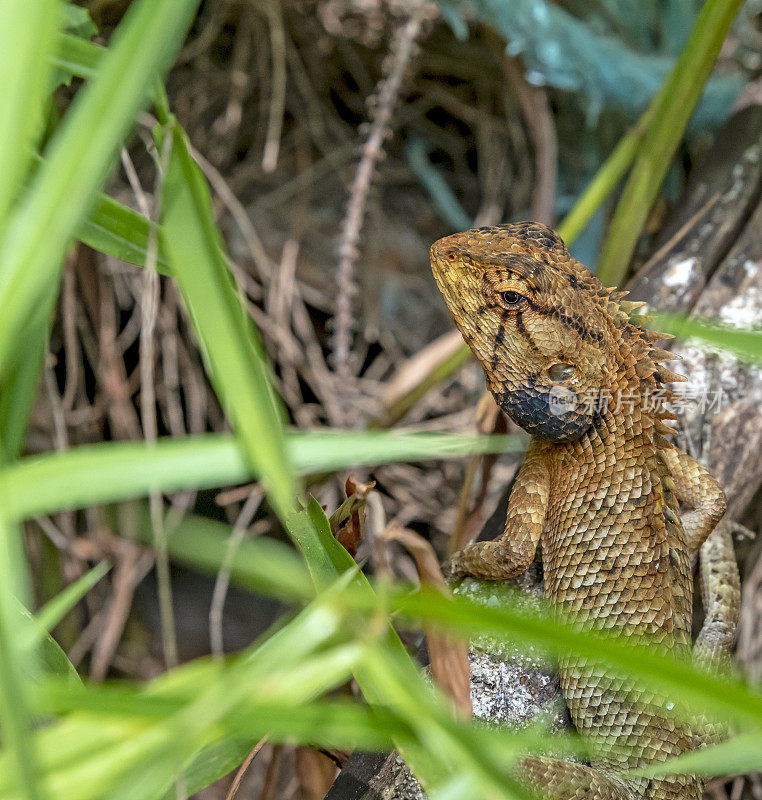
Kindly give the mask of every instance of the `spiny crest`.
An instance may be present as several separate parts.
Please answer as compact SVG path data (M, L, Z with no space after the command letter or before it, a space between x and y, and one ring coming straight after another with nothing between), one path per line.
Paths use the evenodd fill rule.
M677 419L667 406L675 399L675 394L664 385L684 381L685 377L668 369L663 363L681 359L679 355L660 347L655 343L674 338L671 334L662 333L646 327L651 318L638 312L647 306L643 301L629 301L622 299L629 293L613 287L604 288L605 309L626 342L635 361L635 371L641 382L642 391L658 391L658 401L653 409L654 426L655 432L661 436L672 435L678 432L665 423Z
M656 346L656 342L674 339L672 334L662 333L645 327L653 318L639 312L648 305L643 301L630 301L624 299L630 292L614 287L606 287L583 265L570 257L569 264L563 265L577 276L581 275L588 280L580 281L579 289L588 293L614 325L637 355L653 362L654 369L670 377L664 377L663 382L670 382L684 380L681 376L671 377L676 374L655 365L665 361L677 360L680 356Z

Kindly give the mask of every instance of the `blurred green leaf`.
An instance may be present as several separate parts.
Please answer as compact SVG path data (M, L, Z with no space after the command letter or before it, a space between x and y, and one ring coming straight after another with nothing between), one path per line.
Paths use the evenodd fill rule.
M504 600L496 607L489 607L461 597L451 600L425 587L420 592L401 595L389 600L395 611L406 619L414 621L416 617L441 624L446 629L464 635L489 634L557 657L574 653L596 661L606 668L643 682L682 703L698 703L700 708L686 710L693 717L708 710L732 719L762 726L762 695L759 690L729 676L706 673L694 666L689 660L658 653L643 642L636 644L615 635L582 630L570 622L563 623L555 619L550 607L546 614L531 613L520 603Z
M237 548L235 558L231 565L231 582L245 589L292 601L307 600L314 596L314 589L304 561L292 547L268 537L256 537L243 540ZM232 526L193 514L186 514L169 532L167 545L169 553L173 560L203 571L216 575L225 560ZM136 536L148 545L153 544L149 510L147 504L141 504Z
M154 491L168 492L189 488L208 488L242 482L253 477L233 436L220 433L174 439L164 438L154 444L139 442L98 444L71 448L66 451L28 457L0 470L0 498L6 513L16 519L92 504L114 502ZM328 430L316 432L290 431L286 437L290 461L298 474L320 473L358 466L370 466L397 461L421 461L462 456L472 453L501 452L509 447L520 448L519 441L511 437L493 437L431 433L396 433Z
M497 587L487 583L489 587L485 600L490 606L473 602L470 598L457 596L452 600L435 592L410 593L406 587L376 587L376 596L361 588L345 592L344 603L365 619L380 607L416 624L419 620L441 624L451 631L467 637L488 635L499 641L508 641L554 657L573 653L596 660L674 696L683 704L697 703L702 707L762 727L762 697L757 690L727 676L708 675L687 662L639 648L610 636L596 635L559 622L549 607L546 614L530 613L509 587ZM215 572L224 557L228 526L205 520L189 518L188 538L207 539L202 545L191 544L188 557L184 540L170 537L170 551L188 563ZM260 591L268 591L261 573L266 572L267 548L284 546L258 539L242 543L240 554L235 563L238 585ZM329 550L335 549L334 561L339 569L351 569L354 563L338 543L330 544L328 523L320 506L313 498L310 503L310 514ZM278 597L300 599L306 595L299 588L299 571L298 567L276 593ZM273 562L272 581L279 581L283 571L277 564L287 564L295 558L285 552ZM204 548L204 560L194 558L195 547Z
M59 33L56 42L55 49L52 56L52 63L66 78L77 77L89 80L96 77L107 49L68 33Z
M640 52L596 24L576 18L562 5L544 0L513 0L506 2L491 0L473 0L469 5L456 0L439 0L439 5L449 10L451 20L459 8L470 6L478 17L494 27L506 38L508 55L521 57L530 82L580 94L590 123L595 121L603 109L617 109L632 115L641 114L671 70L681 66L669 55ZM705 127L722 124L744 82L741 78L718 76L712 80L699 110L699 123ZM713 35L713 31L704 27L704 34Z
M196 3L175 0L153 3L143 0L132 5L117 32L113 49L104 60L100 76L80 93L46 149L46 158L13 208L40 133L45 98L51 87L51 55L61 7L55 0L32 0L28 3L5 3L0 10L0 36L3 44L4 86L12 92L0 113L0 165L4 174L0 195L0 311L0 372L4 393L9 389L11 402L4 396L1 416L4 456L15 455L23 434L24 420L11 408L17 402L31 399L45 334L45 326L53 308L63 257L76 227L92 205L95 191L105 178L113 158L157 72L168 66L192 17ZM27 692L21 672L20 633L24 628L14 606L15 596L26 603L26 567L18 525L3 517L0 532L0 704L4 741L15 762L13 771L24 797L37 799L36 760L28 738L30 722L26 706ZM33 332L31 347L23 334L31 323ZM31 364L20 367L21 360L29 358Z
M132 264L144 267L146 263L150 229L157 226L143 215L103 193L98 193L96 202L91 212L78 228L76 237L90 247L98 251ZM170 274L168 264L164 255L160 250L157 255L155 269L162 274ZM38 155L35 160L38 166L44 161Z
M106 562L101 562L49 601L36 615L32 615L19 601L15 600L16 610L21 626L15 625L19 660L29 677L39 681L43 676L33 670L39 665L45 672L79 682L79 677L75 669L62 649L49 633L61 620L108 571L111 566Z
M42 131L52 72L50 60L61 15L60 0L24 0L24 2L4 2L0 6L0 84L3 88L3 100L0 104L0 176L0 234L4 234L8 221L8 211L20 190Z
M12 361L14 346L32 310L42 303L44 312L51 301L50 287L58 282L64 252L82 221L95 202L95 193L106 177L121 143L148 94L156 75L168 67L192 19L198 0L164 0L158 3L141 0L131 5L117 31L97 77L80 91L46 149L44 162L36 172L23 199L10 219L0 249L0 313L5 321L0 331L0 375L5 377Z
M351 580L350 586L355 597L377 611L378 617L374 624L368 619L369 629L384 632L381 649L375 656L359 664L354 674L366 700L373 706L383 706L399 691L409 692L418 687L419 699L426 695L421 690L421 675L382 609L366 576L358 569L357 564L332 535L329 522L323 510L314 498L310 498L308 509L309 518L330 561L316 577L316 586L321 587L328 585L332 575L343 575ZM406 743L394 742L425 787L434 787L446 780L452 766L447 760L441 758L438 750L436 758L416 741ZM433 735L449 723L436 712L428 713L421 702L417 710L417 720ZM389 666L393 661L398 667L395 675L378 669L379 663Z
M97 28L90 17L87 9L81 6L74 5L72 2L65 2L63 6L63 29L76 36L88 39L97 34Z
M10 773L11 785L17 788L20 797L36 800L42 797L38 783L38 764L31 736L31 723L27 679L29 673L34 674L37 668L36 660L29 654L22 651L21 640L32 626L32 621L19 612L19 598L23 607L27 597L26 572L18 566L24 564L24 556L21 544L21 531L17 525L0 513L0 721L2 725L3 743L9 755L7 769Z
M236 659L227 669L223 664L192 665L171 675L158 684L171 690L182 678L185 687L194 689L187 702L179 705L176 710L151 719L134 715L130 725L114 718L103 701L95 712L83 712L90 725L77 726L82 717L75 714L73 727L65 724L56 730L43 731L45 786L52 795L74 800L93 800L104 797L159 798L192 755L219 738L219 726L226 718L234 717L247 701L272 701L272 705L296 708L344 681L359 650L340 635L340 616L332 606L330 592L255 649ZM0 755L0 797L15 797L7 772L6 753ZM64 687L65 696L86 703L93 695L86 690ZM318 674L312 667L320 663L325 668ZM131 705L139 710L139 697ZM267 719L260 719L258 724L267 725Z
M137 266L145 267L150 230L152 223L144 216L104 194L100 194L93 210L77 231L77 238L93 249ZM171 272L166 258L160 247L157 257L155 268L161 274L170 275Z
M756 772L762 769L762 731L758 730L750 733L742 733L722 742L684 755L670 760L664 763L637 769L632 772L648 776L654 776L684 772L709 776L735 775L750 772Z
M17 624L13 626L20 632L18 652L25 680L39 682L45 674L63 677L76 682L80 681L77 672L62 649L58 644L28 610L23 604L16 600Z
M227 737L206 746L183 768L183 784L188 796L196 793L223 777L241 765L253 747L252 741ZM164 800L177 800L177 790L173 785L164 796Z
M382 692L391 708L403 718L408 720L417 735L418 757L422 757L420 750L436 754L441 764L445 767L431 784L432 789L447 784L454 775L467 771L477 777L481 788L479 796L531 800L531 793L519 785L511 768L530 740L540 738L532 730L526 730L502 741L490 743L488 737L483 737L472 727L459 726L447 707L447 702L437 690L425 695L408 676L409 669L404 650L377 647L377 657L368 661L368 676ZM564 750L564 743L557 737L554 741ZM458 770L451 768L457 764Z
M172 145L164 191L161 238L176 280L194 326L211 377L222 405L232 420L245 462L263 481L273 506L302 550L313 577L325 572L327 557L307 519L295 511L297 483L287 452L282 426L283 411L272 387L262 349L243 297L239 292L224 256L222 240L213 215L208 184L189 152L184 132L162 107L160 114L164 127L157 131L159 138L172 137L161 146Z
M706 343L720 348L742 360L753 363L762 363L762 330L734 327L711 319L662 314L656 314L648 326L683 339L694 337Z
M324 746L387 748L392 737L410 746L419 736L433 753L441 742L445 760L457 753L474 773L476 782L495 789L495 797L525 796L512 791L506 773L513 760L530 745L549 744L536 730L515 735L506 731L488 731L453 718L447 704L433 692L414 667L411 681L405 649L387 651L384 619L354 614L346 599L357 592L357 573L352 571L324 591L316 601L259 646L225 662L200 660L161 676L144 690L121 685L80 688L50 682L35 694L35 712L62 715L62 720L39 732L36 738L46 756L44 766L46 783L57 797L64 790L68 800L89 800L99 796L152 799L173 779L175 771L186 765L194 752L219 742L220 734L252 742L268 733L274 741L293 740ZM344 680L348 671L367 661L377 675L385 697L378 708L366 708L352 701L312 701ZM12 797L4 768L6 756L0 756L0 798ZM214 764L205 764L207 778L218 777ZM141 780L133 787L136 764L141 770ZM393 652L393 669L387 670L387 655ZM406 720L415 709L412 725Z
M17 345L15 358L6 373L0 393L0 463L6 463L18 457L22 450L29 415L31 412L39 380L48 341L48 324L46 320L32 319Z
M35 621L42 632L50 632L63 618L107 573L111 567L108 562L104 561L94 567L64 589L47 603L35 616Z

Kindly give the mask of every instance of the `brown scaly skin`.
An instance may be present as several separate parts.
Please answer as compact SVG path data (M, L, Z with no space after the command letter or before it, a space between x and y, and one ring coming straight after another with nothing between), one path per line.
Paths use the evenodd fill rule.
M604 287L589 270L570 256L560 238L549 228L532 222L474 229L439 240L430 248L433 274L461 333L483 367L489 388L501 408L533 437L511 495L504 536L497 541L471 544L455 556L449 566L452 574L502 581L525 571L541 543L546 592L556 605L592 625L620 631L624 636L647 635L667 651L689 650L692 597L691 555L698 551L726 510L723 490L699 463L664 439L670 415L661 402L670 396L661 384L678 378L659 364L674 357L653 344L666 337L641 327L629 315L639 305L620 300L625 293ZM674 722L664 710L666 701L577 658L560 665L561 684L574 724L602 756L591 766L546 758L525 758L521 773L526 784L546 800L625 800L629 798L700 800L702 781L685 775L653 780L617 778L617 769L668 759L700 745L704 736ZM693 654L704 663L719 664L732 641L738 602L737 584L724 580L723 571L735 569L730 538L718 530L701 554L707 622ZM678 500L692 508L680 518ZM588 402L591 397L605 398L597 407Z

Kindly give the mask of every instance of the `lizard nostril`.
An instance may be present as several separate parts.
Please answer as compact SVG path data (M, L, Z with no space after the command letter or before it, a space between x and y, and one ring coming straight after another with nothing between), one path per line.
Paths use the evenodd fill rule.
M547 371L548 377L555 382L559 382L572 379L575 375L575 370L572 365L565 363L557 363L550 366Z

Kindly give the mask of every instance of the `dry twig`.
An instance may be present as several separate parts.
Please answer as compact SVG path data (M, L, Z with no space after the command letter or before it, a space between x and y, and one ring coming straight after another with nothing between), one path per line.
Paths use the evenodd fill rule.
M260 751L267 741L267 737L263 737L254 747L250 752L239 769L227 794L225 800L234 800L243 779L246 773L254 759Z
M351 344L352 315L352 298L357 292L354 280L354 268L359 252L359 242L368 198L376 167L383 154L383 143L389 134L389 127L401 84L414 51L415 42L419 34L427 3L423 0L417 0L412 6L407 23L398 30L390 49L390 64L387 76L378 87L377 102L350 193L350 198L343 226L339 251L340 259L337 271L337 295L334 323L333 352L334 368L341 375L349 375L349 356Z
M229 586L232 567L238 549L243 541L263 498L263 491L255 488L250 493L244 504L232 529L223 560L220 566L215 583L209 613L210 645L212 654L217 658L222 658L224 650L222 621L225 601Z

